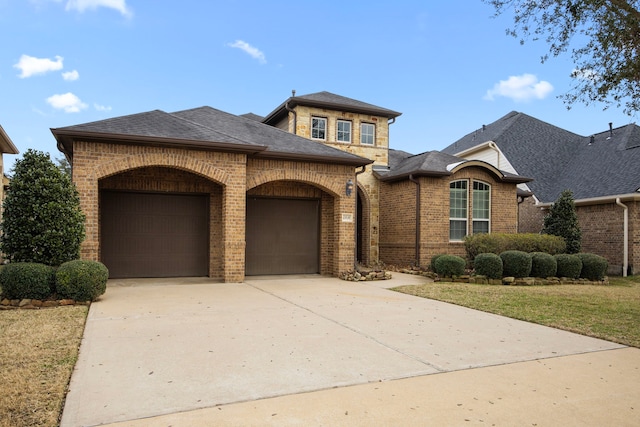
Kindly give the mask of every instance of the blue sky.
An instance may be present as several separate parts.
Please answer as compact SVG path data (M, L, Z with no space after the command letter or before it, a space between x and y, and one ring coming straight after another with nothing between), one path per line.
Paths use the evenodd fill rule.
M299 96L324 90L402 112L390 131L390 147L414 153L440 149L515 109L584 136L607 130L609 121L617 127L637 120L614 108L604 111L602 105L576 105L570 110L556 97L569 89L573 66L568 55L540 64L540 57L548 51L544 42L528 42L523 46L504 32L511 23L511 16L493 18L493 9L479 0L419 1L335 1L311 2L270 0L168 1L136 0L0 0L0 124L21 152L31 147L61 158L49 129L157 109L170 112L207 105L235 114L268 114L295 90ZM6 156L7 171L19 156Z

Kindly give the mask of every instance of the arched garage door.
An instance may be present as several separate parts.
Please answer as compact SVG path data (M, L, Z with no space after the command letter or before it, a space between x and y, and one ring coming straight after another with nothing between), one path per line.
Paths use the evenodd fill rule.
M208 276L209 228L209 195L141 193L133 192L102 191L101 196L101 260L109 268L111 278L142 277L189 277Z
M319 273L320 200L314 199L297 199L249 197L247 201L246 252L246 275L301 274L310 274Z

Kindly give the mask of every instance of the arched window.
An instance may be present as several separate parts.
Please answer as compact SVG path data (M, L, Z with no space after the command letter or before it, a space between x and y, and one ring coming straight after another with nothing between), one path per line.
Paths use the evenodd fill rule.
M469 192L467 180L458 180L450 182L450 241L462 241L469 232L468 222L471 220L471 234L490 233L491 201L491 185L480 181L472 181L471 204L471 215L469 215Z

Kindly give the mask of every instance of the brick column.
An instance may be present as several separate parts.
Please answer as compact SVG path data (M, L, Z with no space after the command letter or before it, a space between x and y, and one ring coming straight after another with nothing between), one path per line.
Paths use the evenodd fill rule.
M245 237L246 205L246 173L233 175L223 190L222 211L223 267L223 277L225 282L239 283L244 280L245 268L245 252L246 242Z
M355 203L355 190L350 197L343 196L335 198L335 210L334 214L336 235L334 245L334 274L336 277L339 273L353 269L355 260L355 220L356 216ZM353 221L349 222L343 221L343 214L350 214Z

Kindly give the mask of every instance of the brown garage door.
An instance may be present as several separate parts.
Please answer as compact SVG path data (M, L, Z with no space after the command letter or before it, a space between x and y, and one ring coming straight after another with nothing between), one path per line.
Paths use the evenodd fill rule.
M104 191L101 195L101 253L102 261L109 269L112 278L137 277L171 277L208 276L208 241L209 237L208 216L208 195L181 195Z
M246 275L298 274L319 273L319 213L320 201L305 199L288 199L249 197L247 201L246 252Z

